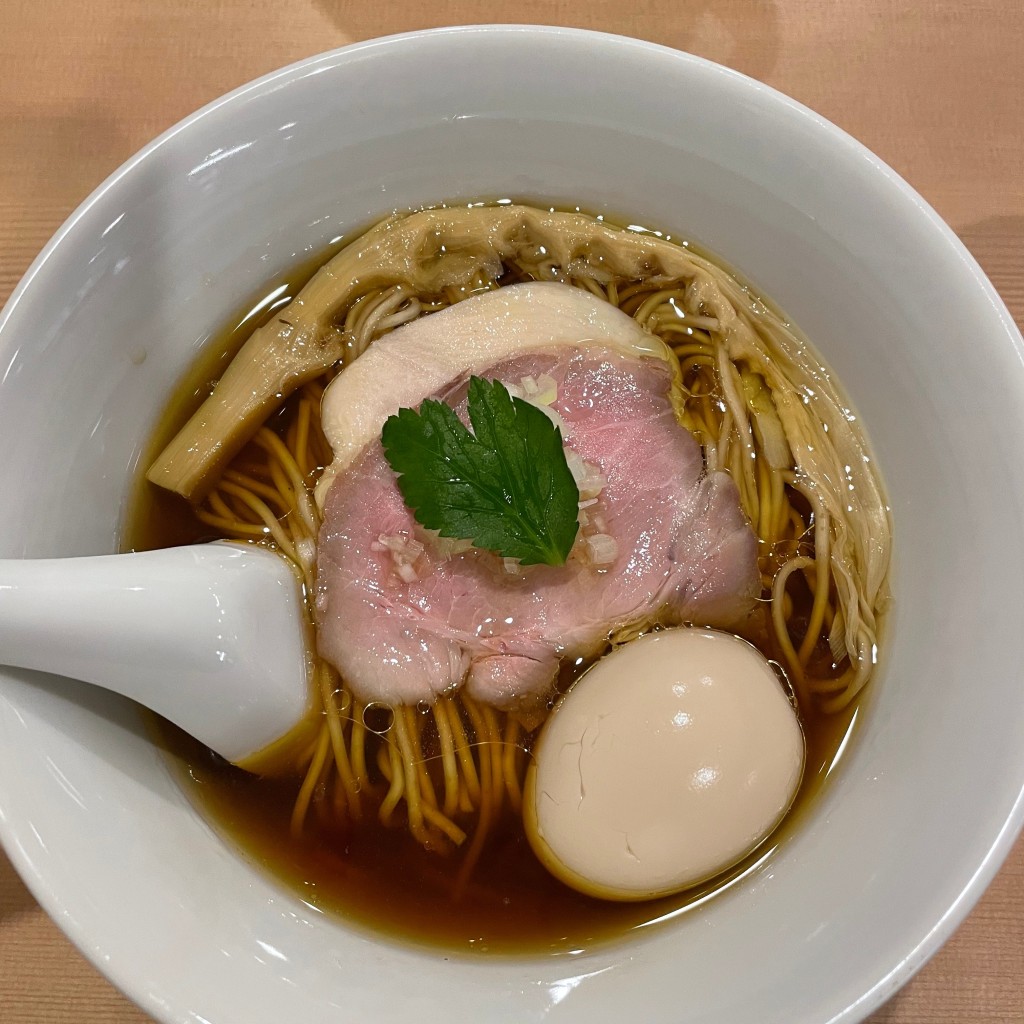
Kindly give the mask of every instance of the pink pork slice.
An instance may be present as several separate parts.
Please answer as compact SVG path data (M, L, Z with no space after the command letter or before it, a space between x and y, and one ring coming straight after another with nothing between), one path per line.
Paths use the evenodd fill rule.
M464 684L474 698L504 709L530 710L549 697L561 659L587 658L599 652L617 627L652 620L668 625L689 622L725 628L739 627L750 614L760 590L755 537L741 509L736 486L725 473L705 473L697 440L677 422L669 398L671 372L662 360L630 358L595 346L523 355L494 366L482 376L517 385L525 376L551 375L558 385L553 406L566 424L566 444L607 478L598 505L618 549L613 565L599 569L571 559L565 566L528 566L511 575L497 555L473 549L446 558L422 531L405 505L379 441L372 442L333 483L326 498L318 549L318 643L321 654L338 669L357 698L394 705L427 702ZM402 580L390 551L381 548L380 537L410 537L425 544L410 581ZM458 381L439 395L465 419L466 381Z

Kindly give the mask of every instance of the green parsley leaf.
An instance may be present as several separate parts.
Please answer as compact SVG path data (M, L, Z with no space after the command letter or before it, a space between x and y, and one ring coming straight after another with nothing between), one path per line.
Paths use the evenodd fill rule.
M386 420L381 437L387 460L396 474L403 499L421 525L447 538L471 540L474 545L529 564L563 565L577 536L579 491L566 461L560 430L536 407L511 395L501 383L473 376L469 382L468 409L472 433L447 404L427 398L418 412L404 407Z

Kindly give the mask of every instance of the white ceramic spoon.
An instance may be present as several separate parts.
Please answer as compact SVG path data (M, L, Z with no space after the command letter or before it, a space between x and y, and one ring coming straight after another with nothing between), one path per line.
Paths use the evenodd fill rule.
M219 542L133 554L38 560L0 560L0 664L44 671L95 684L131 698L164 716L232 762L243 762L292 730L309 712L310 636L299 583L290 565L273 552L252 546Z

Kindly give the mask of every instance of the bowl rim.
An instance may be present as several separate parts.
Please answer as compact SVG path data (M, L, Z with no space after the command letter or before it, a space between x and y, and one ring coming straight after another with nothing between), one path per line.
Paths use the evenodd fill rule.
M361 40L305 57L251 80L219 96L178 121L143 146L104 179L68 216L28 267L0 311L0 336L38 273L80 221L141 164L195 124L232 107L247 96L260 94L375 50L388 50L435 38L458 40L474 36L540 36L556 38L581 46L598 41L687 63L705 74L716 74L738 88L751 89L794 119L810 124L816 132L829 136L833 144L865 162L909 203L959 256L972 281L985 296L1013 345L1024 362L1024 338L997 291L966 246L932 206L901 176L873 152L836 124L779 90L745 74L695 54L631 36L589 29L525 23L484 23L432 27ZM881 1006L915 975L962 923L999 870L1024 828L1024 782L1021 778L1019 790L999 830L971 876L944 913L885 974L825 1024L854 1024ZM51 888L27 851L14 840L13 825L0 813L0 846L37 902L91 964L133 1002L147 1013L166 1014L167 1006L157 1005L133 974L105 956L104 951L92 944L86 928L68 913L59 892Z

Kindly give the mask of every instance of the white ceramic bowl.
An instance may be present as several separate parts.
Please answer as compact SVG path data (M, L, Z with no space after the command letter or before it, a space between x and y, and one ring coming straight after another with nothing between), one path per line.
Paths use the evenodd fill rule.
M856 740L802 828L745 880L690 914L592 954L561 958L447 958L377 940L313 911L225 845L185 799L131 708L97 693L71 698L11 670L0 677L0 833L7 851L37 897L90 959L161 1022L502 1021L506 1022L854 1022L891 994L955 928L1007 853L1024 813L1024 628L1024 346L1005 309L965 249L915 192L861 146L798 104L732 71L647 43L565 30L508 27L447 30L365 43L306 61L236 91L173 128L122 168L75 212L29 271L0 322L0 554L13 557L112 552L142 448L174 384L240 300L273 274L389 210L454 198L510 196L566 202L685 233L710 247L767 293L808 333L840 376L868 428L890 491L897 532L892 639Z

